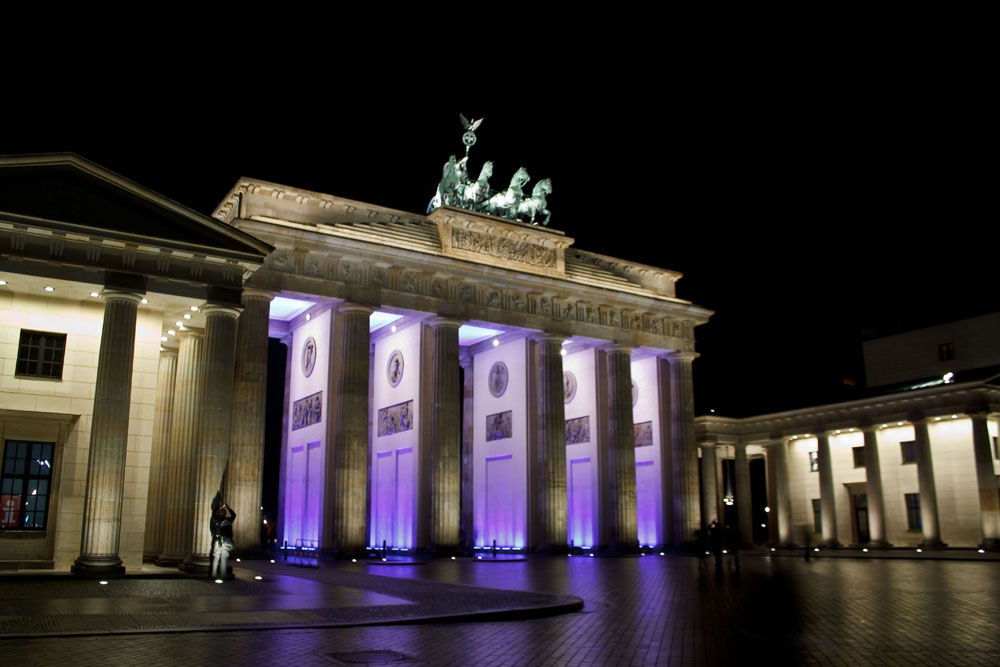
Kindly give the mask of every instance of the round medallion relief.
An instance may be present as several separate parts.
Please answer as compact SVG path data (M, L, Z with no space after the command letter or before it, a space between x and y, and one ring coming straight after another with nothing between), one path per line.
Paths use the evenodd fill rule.
M570 371L565 371L563 375L564 393L564 403L570 403L575 396L577 389L577 380L574 374Z
M397 387L402 378L404 369L404 360L401 351L396 350L391 353L387 364L386 373L387 380L391 387Z
M301 369L304 376L309 377L314 370L317 358L317 346L314 337L309 337L303 346L301 360Z
M638 399L639 393L639 389L637 384L634 379L631 381L632 403L633 408L636 404Z
M495 397L499 397L503 395L507 387L509 375L507 366L501 360L493 364L489 372L488 382L490 393Z

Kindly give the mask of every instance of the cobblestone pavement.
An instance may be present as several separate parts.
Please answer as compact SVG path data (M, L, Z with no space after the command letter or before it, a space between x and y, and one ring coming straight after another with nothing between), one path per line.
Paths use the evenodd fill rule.
M453 584L578 595L587 602L581 612L527 620L474 622L461 621L389 626L8 639L0 640L0 664L35 665L180 665L185 667L284 663L295 665L399 664L405 665L717 665L766 663L817 665L998 665L1000 653L1000 564L993 562L926 561L744 557L740 572L729 564L718 574L707 559L650 556L639 558L542 558L504 563L437 561L423 565L384 567L345 564L324 568L316 577L368 571L379 575L367 593L404 597L414 578Z

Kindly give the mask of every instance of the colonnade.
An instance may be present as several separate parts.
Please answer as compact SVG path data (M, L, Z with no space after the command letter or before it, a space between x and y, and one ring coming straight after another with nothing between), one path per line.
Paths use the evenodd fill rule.
M219 490L238 516L234 531L237 550L257 544L266 385L266 355L269 294L245 290L240 307L211 303L201 307L206 323L205 329L186 328L178 332L179 348L162 350L158 372L143 557L194 572L208 572L211 547L209 527L210 505ZM105 304L90 443L80 555L71 569L80 576L112 576L124 573L118 545L124 485L137 308L144 295L136 291L106 289L100 294Z
M981 548L1000 549L1000 499L988 427L988 412L984 409L965 413L971 424L973 452L982 537ZM948 546L941 540L941 525L931 439L927 424L943 419L930 417L919 411L912 411L907 421L913 430L913 446L919 495L920 537L919 547L932 549ZM797 537L793 535L788 446L796 437L777 435L765 442L752 441L762 446L767 458L768 495L772 540L781 546L795 546ZM863 544L870 548L891 548L888 536L878 433L880 427L870 419L862 418L857 429L862 432L868 540ZM840 547L846 540L838 532L835 473L830 450L830 437L845 430L814 427L809 437L815 437L820 509L820 546ZM741 543L752 544L752 532L751 505L748 462L746 452L747 442L737 441L720 446L733 447L735 462L735 499ZM716 487L718 442L699 443L702 459L702 504L708 509L703 521L704 526L719 514L720 495Z

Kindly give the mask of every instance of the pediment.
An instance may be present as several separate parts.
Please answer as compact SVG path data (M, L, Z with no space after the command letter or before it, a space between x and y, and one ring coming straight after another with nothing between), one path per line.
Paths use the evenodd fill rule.
M0 212L92 230L98 235L141 235L148 241L160 241L169 246L203 248L263 258L271 249L267 244L208 216L200 214L100 166L73 154L41 155L0 157Z

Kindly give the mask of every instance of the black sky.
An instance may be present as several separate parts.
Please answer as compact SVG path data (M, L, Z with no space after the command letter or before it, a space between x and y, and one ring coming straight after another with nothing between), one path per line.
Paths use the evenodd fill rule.
M458 114L484 118L470 162L475 173L486 158L494 161L495 187L524 165L534 180L552 178L552 225L576 239L576 247L684 272L677 295L716 311L710 323L696 331L701 358L695 363L696 411L742 416L855 397L863 386L861 336L996 310L997 226L995 208L987 198L995 169L986 169L996 144L986 92L971 76L929 63L839 58L840 53L782 58L663 51L650 43L648 50L609 60L598 54L560 58L538 79L527 66L508 85L470 86L448 93L434 70L398 86L385 69L376 76L341 75L342 70L296 76L279 67L197 71L176 71L163 63L140 77L133 70L89 78L79 73L7 88L0 154L73 151L207 215L242 175L420 213L426 208L448 154L462 152Z

